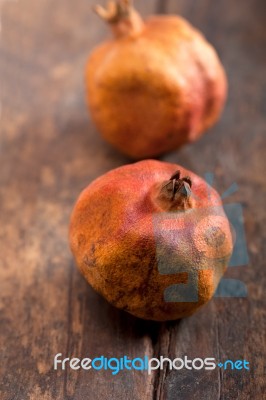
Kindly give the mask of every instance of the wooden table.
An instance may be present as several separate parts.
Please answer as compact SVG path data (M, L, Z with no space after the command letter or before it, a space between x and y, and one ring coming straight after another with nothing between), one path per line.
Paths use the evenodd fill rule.
M249 264L228 269L227 277L242 280L248 291L248 298L216 298L193 317L180 321L162 324L141 321L111 307L87 285L76 269L68 245L67 234L70 212L79 192L96 177L129 161L106 144L99 136L89 118L84 101L83 71L88 52L107 35L107 27L90 11L93 1L77 0L1 0L2 27L1 40L1 157L0 161L1 253L1 400L92 399L125 400L162 399L203 400L262 399L265 394L265 297L265 242L266 238L265 185L266 113L265 0L222 0L136 1L137 7L146 15L157 12L180 13L201 30L217 49L228 73L230 88L229 98L221 121L199 142L165 156L163 160L179 163L203 176L207 171L215 174L214 186L222 193L235 181L240 189L225 200L229 203L241 202L244 212L244 223L250 257ZM250 371L214 370L155 371L150 376L145 372L122 372L115 376L109 371L102 372L62 370L53 370L53 357L58 353L72 357L121 356L138 357L147 356L190 357L214 357L218 360L245 359L250 362Z

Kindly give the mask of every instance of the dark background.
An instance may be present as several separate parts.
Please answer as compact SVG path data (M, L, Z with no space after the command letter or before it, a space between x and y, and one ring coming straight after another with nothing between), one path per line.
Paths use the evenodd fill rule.
M266 238L265 185L265 121L266 17L264 0L220 0L136 1L135 6L145 15L157 12L178 13L187 18L206 35L207 39L216 47L228 74L230 88L228 101L222 118L214 128L198 142L166 156L161 159L180 164L203 176L207 171L215 174L214 185L221 194L236 181L239 191L226 199L228 203L241 202L244 210L244 222L250 259L248 265L229 268L226 276L243 281L248 291L248 298L216 298L194 316L181 321L159 324L138 320L111 307L91 289L77 271L68 247L67 234L70 212L79 192L95 178L113 168L130 162L101 139L89 119L84 100L84 66L90 50L105 37L108 31L103 22L91 12L92 0L9 0L1 3L2 22L0 75L1 81L0 197L1 219L0 230L1 284L0 294L1 330L1 400L92 399L162 399L203 400L262 399L265 391L263 387L265 356L265 279L265 242ZM135 357L164 355L171 357L214 357L218 360L246 358L250 363L251 371L187 371L156 371L150 376L142 372L122 372L113 378L110 371L97 373L90 371L53 371L53 357L59 351L66 357L123 356Z

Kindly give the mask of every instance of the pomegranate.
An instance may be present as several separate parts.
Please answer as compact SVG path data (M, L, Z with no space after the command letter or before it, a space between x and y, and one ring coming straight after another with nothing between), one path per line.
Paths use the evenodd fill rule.
M232 238L229 222L224 212L219 195L202 178L178 165L151 160L147 160L115 169L96 179L82 192L74 208L71 219L69 236L71 248L80 271L93 288L115 306L143 319L162 321L182 318L190 315L211 299L226 268L232 252Z
M149 17L145 22L127 0L119 1L109 1L107 10L98 5L95 10L108 23L113 33L113 37L101 44L92 51L86 67L86 88L89 108L93 120L105 139L120 151L134 159L154 157L197 139L216 122L223 108L227 91L227 82L224 70L213 47L205 39L201 33L194 28L182 17L170 15L160 15Z

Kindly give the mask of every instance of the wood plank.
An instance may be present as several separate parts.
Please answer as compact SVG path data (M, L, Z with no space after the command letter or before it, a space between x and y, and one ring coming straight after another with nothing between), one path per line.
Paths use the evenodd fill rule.
M84 66L89 50L107 35L107 28L91 11L92 1L48 0L22 0L3 4L2 12L1 65L1 99L2 105L1 128L1 257L3 261L1 268L1 399L101 399L152 398L151 378L140 373L130 374L122 373L114 378L110 372L98 373L53 370L53 356L61 352L65 357L124 356L151 355L153 351L152 341L149 333L150 323L144 323L114 309L90 289L75 267L68 247L67 234L70 212L78 194L90 181L108 170L125 163L125 159L104 143L90 123L85 105L83 84ZM152 10L154 1L142 4L142 10L149 14Z
M158 398L190 400L202 398L207 399L262 399L265 393L264 362L266 345L265 340L266 319L265 314L265 301L262 297L265 284L264 262L265 258L265 228L266 217L264 204L265 192L265 132L266 126L264 104L266 58L264 48L266 33L264 26L265 4L261 1L232 2L228 0L217 1L205 0L198 2L191 0L167 1L166 13L179 13L204 33L208 40L216 47L228 74L229 82L229 98L221 121L200 141L183 149L177 153L165 158L169 161L177 161L203 175L207 172L215 173L215 185L222 194L232 183L237 182L239 191L225 200L226 203L241 202L244 210L244 221L250 259L248 265L229 268L226 277L242 280L248 289L247 299L214 299L194 317L183 321L179 324L169 326L165 334L169 341L167 354L172 358L188 355L192 358L209 356L224 360L248 359L250 363L251 371L209 371L208 373L199 371L168 371L161 380Z

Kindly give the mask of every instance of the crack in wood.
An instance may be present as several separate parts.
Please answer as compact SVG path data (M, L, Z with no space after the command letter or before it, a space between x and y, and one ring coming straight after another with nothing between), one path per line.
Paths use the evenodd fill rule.
M73 265L73 261L71 261L69 268L69 276L68 297L68 312L67 321L68 319L67 328L67 334L66 353L66 357L68 357L70 353L70 340L71 336L72 320L72 309L71 304L72 300L73 284L73 269L74 269ZM68 394L68 390L67 386L68 382L68 372L67 367L64 372L63 388L64 398L64 399L68 399L69 398Z
M157 346L157 351L154 352L154 357L159 359L161 355L162 356L170 358L171 336L171 327L166 323L164 323L158 333L158 340L155 346L155 350ZM165 383L168 373L169 367L164 368L156 370L154 377L154 382L153 387L154 387L152 400L164 400L166 397L164 391Z
M217 317L216 320L216 336L217 348L217 352L219 363L221 359L220 347L219 342L220 344L219 331L219 325ZM222 371L219 367L218 374L218 389L217 400L221 400L221 396L222 380Z
M159 14L165 14L167 10L168 6L168 0L157 0L156 9L156 13Z

